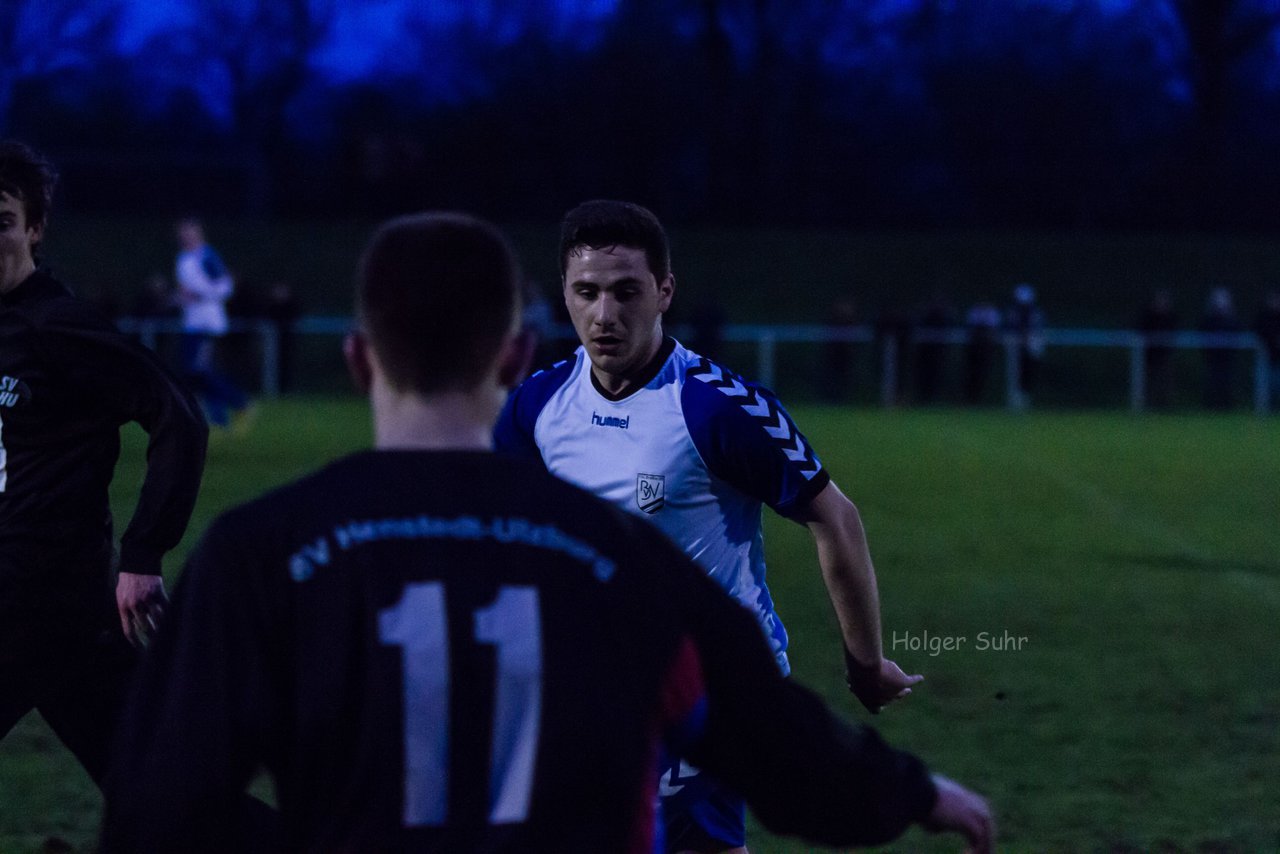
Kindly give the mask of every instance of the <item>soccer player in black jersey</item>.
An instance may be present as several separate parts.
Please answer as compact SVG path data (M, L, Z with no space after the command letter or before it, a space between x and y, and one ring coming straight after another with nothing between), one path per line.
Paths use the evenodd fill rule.
M132 648L153 625L165 601L160 558L181 539L196 497L205 455L207 429L195 401L149 351L125 337L93 307L77 298L36 261L36 251L44 234L56 176L48 162L21 142L0 141L0 738L29 710L36 708L95 780L102 782L112 729L137 652ZM132 520L121 538L118 580L112 580L113 532L107 492L120 449L119 427L133 420L149 433L146 476Z
M990 851L993 829L983 800L888 746L871 730L839 723L813 695L782 677L755 620L656 530L528 463L490 454L491 430L509 385L521 375L528 349L518 331L518 269L506 239L489 225L461 214L425 214L392 221L378 232L363 256L358 281L358 330L346 343L349 364L372 402L375 445L223 515L211 526L180 578L171 613L150 649L109 780L103 842L105 851L220 850L225 815L257 765L265 766L275 783L291 851L644 852L659 850L656 791L660 747L675 748L734 786L768 827L833 845L891 840L913 822L963 834L978 851Z

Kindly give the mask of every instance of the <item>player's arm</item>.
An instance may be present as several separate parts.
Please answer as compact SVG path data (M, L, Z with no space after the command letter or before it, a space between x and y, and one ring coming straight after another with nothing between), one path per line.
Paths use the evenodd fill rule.
M254 556L234 546L225 526L215 523L184 569L175 590L171 611L145 655L118 729L111 768L104 785L105 803L102 844L103 852L247 850L237 837L249 831L243 823L247 800L243 792L266 748L279 741L267 735L268 722L278 717L270 677L280 647L274 638L265 583ZM235 528L246 524L243 515Z
M754 618L704 577L679 578L684 588L676 606L687 625L695 655L680 650L674 665L684 685L700 684L705 692L698 702L682 704L690 711L677 720L675 749L743 794L755 815L772 831L838 846L880 844L896 838L911 824L963 834L976 851L990 851L995 834L990 811L983 798L944 778L930 775L923 763L913 755L890 748L870 727L848 725L837 719L817 696L781 675Z
M188 300L205 299L226 299L233 293L233 283L229 275L214 277L209 275L199 257L187 253L180 259L175 268L175 277L183 298Z
M894 662L883 658L879 597L876 577L861 517L856 507L833 482L828 482L822 490L804 505L792 511L789 517L807 527L814 539L824 582L838 619L844 644L849 688L870 711L877 712L883 705L911 694L911 686L921 681L923 676L905 674Z
M138 422L148 434L147 467L134 514L121 539L117 604L125 634L133 642L152 628L165 599L161 570L162 555L179 543L193 510L203 471L208 429L196 400L151 352L127 338L87 308L74 305L62 316L51 320L41 340L49 358L75 387L81 389L85 405L99 408L117 423Z
M750 384L710 364L693 372L684 389L685 415L690 434L709 470L738 490L765 503L785 517L806 525L814 537L822 574L839 621L844 641L850 688L872 712L907 693L923 677L908 677L892 662L883 659L877 583L861 519L855 506L836 488L813 449L770 391Z

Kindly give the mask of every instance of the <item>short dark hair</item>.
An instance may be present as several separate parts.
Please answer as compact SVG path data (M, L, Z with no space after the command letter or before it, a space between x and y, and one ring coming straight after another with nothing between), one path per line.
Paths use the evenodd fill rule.
M357 285L357 315L388 378L395 389L423 394L473 389L482 381L497 356L507 334L513 330L520 305L521 276L516 256L508 239L492 224L467 214L452 212L428 212L394 219L381 226L368 243L360 263Z
M59 176L50 162L26 143L11 139L0 141L0 193L7 194L22 202L28 227L46 225L51 208L53 195Z
M562 221L560 241L560 269L563 278L566 272L569 255L577 247L583 246L596 249L620 246L640 249L645 253L648 267L659 283L670 273L670 253L666 233L656 216L647 208L630 202L610 200L594 200L582 203L567 213Z

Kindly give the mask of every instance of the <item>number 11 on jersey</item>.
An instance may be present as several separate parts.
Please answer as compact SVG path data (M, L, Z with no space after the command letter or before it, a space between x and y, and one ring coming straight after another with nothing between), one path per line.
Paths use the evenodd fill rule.
M404 821L407 826L441 826L447 821L450 732L450 655L444 584L437 582L424 582L407 585L398 604L379 612L379 640L402 649L405 730L404 735L405 788ZM542 659L538 593L535 587L503 586L492 604L473 613L473 639L497 647L497 669L489 781L490 824L517 823L527 818L532 791L541 713Z

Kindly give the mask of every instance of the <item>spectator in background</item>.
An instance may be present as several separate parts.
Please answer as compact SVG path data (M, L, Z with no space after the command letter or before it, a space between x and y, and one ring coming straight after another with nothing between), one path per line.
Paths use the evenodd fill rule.
M1166 288L1155 291L1139 320L1138 328L1146 337L1144 359L1147 400L1150 406L1157 408L1167 408L1172 404L1174 387L1173 378L1173 348L1167 339L1176 331L1178 318L1173 308L1170 293Z
M1267 352L1270 376L1270 393L1269 406L1273 408L1280 405L1280 290L1272 289L1267 292L1257 318L1255 329Z
M1016 409L1025 409L1030 405L1031 395L1037 385L1045 347L1043 312L1037 302L1035 289L1030 285L1023 283L1016 286L1013 293L1013 303L1006 317L1006 327L1016 336L1017 358L1017 396L1012 403Z
M939 290L934 293L919 317L917 324L919 334L916 346L916 383L918 399L921 404L932 404L938 399L946 364L947 343L939 340L930 340L931 336L940 335L949 331L955 323L955 314L951 305Z
M829 340L824 346L823 353L824 379L822 391L825 398L832 403L846 402L852 390L854 347L853 342L848 340ZM831 306L827 321L828 328L833 332L847 332L857 327L857 304L853 297L845 296L837 299Z
M965 319L969 335L966 351L965 401L973 406L983 401L991 370L996 356L1001 318L998 308L993 303L979 302L970 307Z
M911 320L907 313L894 306L889 306L881 311L876 318L875 327L876 352L881 369L883 404L895 407L902 402L903 390L903 379L907 370L908 342L911 336Z
M220 427L229 426L233 412L238 416L248 415L249 399L231 380L216 369L215 343L228 329L226 303L234 291L233 279L219 256L206 241L202 225L198 219L188 218L180 221L176 230L180 251L176 259L175 274L183 316L182 364L184 372L203 402L209 421Z
M1203 355L1206 371L1204 394L1204 404L1206 408L1218 410L1229 409L1233 404L1233 384L1237 354L1236 348L1214 343L1204 348ZM1235 309L1231 290L1220 286L1211 290L1200 326L1201 332L1227 335L1241 332L1243 327Z

